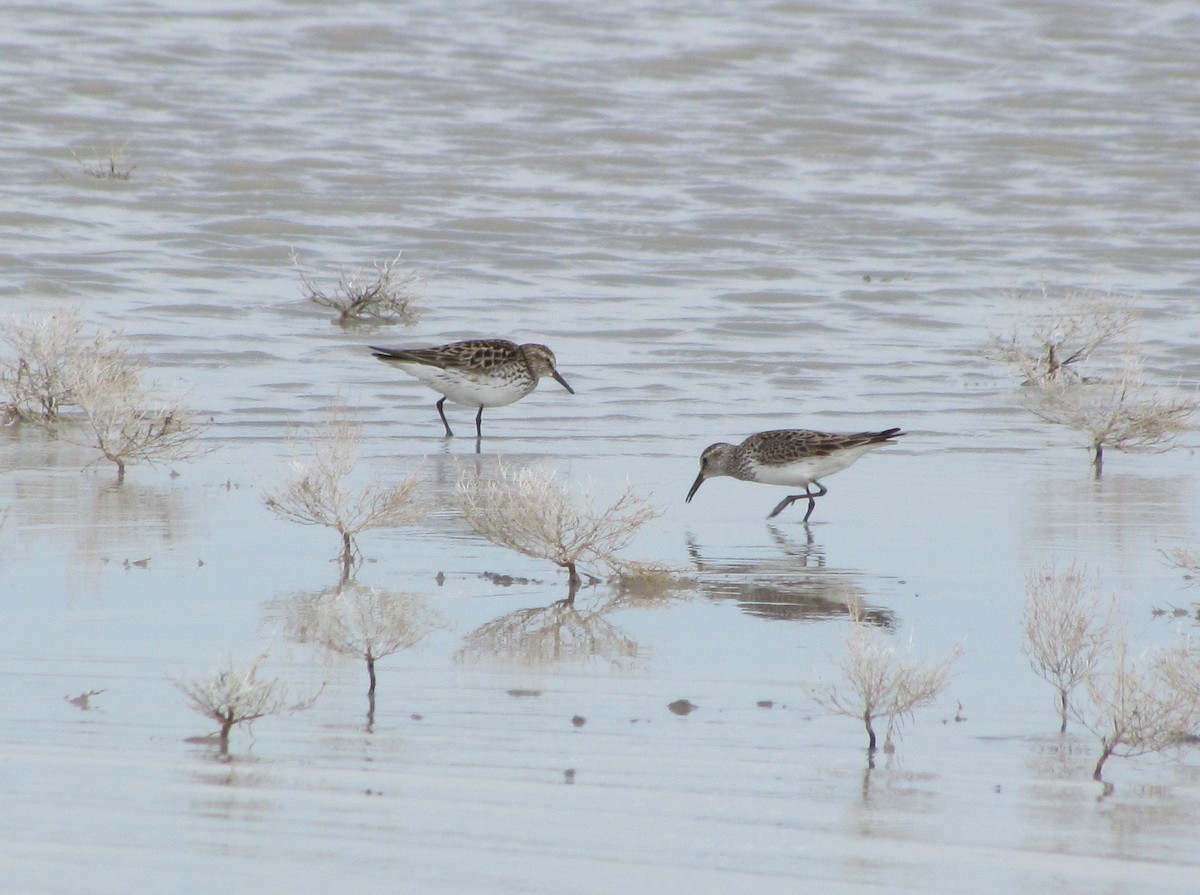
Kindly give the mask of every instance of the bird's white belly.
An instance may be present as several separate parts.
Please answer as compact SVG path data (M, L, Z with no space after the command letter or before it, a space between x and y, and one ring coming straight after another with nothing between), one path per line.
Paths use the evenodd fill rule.
M765 484L802 487L847 468L866 452L878 446L878 444L868 444L845 450L838 451L826 456L809 457L778 465L753 464L752 468L753 481Z
M444 395L448 401L460 405L472 407L491 407L508 405L517 401L532 391L536 383L528 385L499 377L468 377L457 371L417 364L405 364L404 369L428 386Z

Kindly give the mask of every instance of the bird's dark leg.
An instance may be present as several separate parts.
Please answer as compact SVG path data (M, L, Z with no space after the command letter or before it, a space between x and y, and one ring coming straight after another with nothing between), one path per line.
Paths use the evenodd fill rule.
M797 500L809 496L806 494L791 495L783 499L772 511L767 518L773 518Z
M443 408L446 398L443 396L436 404L437 410L445 428L445 437L453 437L453 433L447 421Z
M827 489L820 483L815 481L809 484L816 486L819 490L814 493L809 493L809 486L806 486L806 493L809 502L808 509L802 521L807 522L815 507L815 498L823 496L827 493Z
M477 439L480 439L482 437L481 428L481 423L483 406L481 404L477 412L476 419Z
M797 500L806 498L809 502L808 509L802 521L807 522L815 506L815 499L826 494L827 490L821 483L813 481L811 485L815 485L819 490L815 493L810 491L810 485L805 486L804 494L791 495L783 499L767 517L772 519Z

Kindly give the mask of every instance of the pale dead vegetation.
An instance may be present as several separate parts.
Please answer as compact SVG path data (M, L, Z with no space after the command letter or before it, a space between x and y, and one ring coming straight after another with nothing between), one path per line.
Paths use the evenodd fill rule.
M205 448L196 441L206 426L195 419L189 407L179 399L163 398L141 382L141 369L132 361L127 359L122 363L77 367L72 382L76 402L82 413L81 426L64 429L62 435L65 440L99 450L101 456L116 465L118 482L123 480L127 465L141 463L154 464L165 461L191 459L205 452Z
M922 660L899 654L883 635L870 629L863 621L860 614L852 606L850 628L845 638L845 656L833 661L834 668L841 672L841 679L833 682L819 681L810 689L816 702L828 712L862 720L868 737L868 755L873 754L878 743L874 723L878 719L887 719L884 749L890 751L894 731L918 709L935 701L948 684L951 666L962 654L957 646L948 656L935 660Z
M1051 565L1044 565L1026 575L1026 600L1022 617L1022 626L1025 637L1024 650L1035 673L1054 687L1060 720L1060 732L1066 731L1071 710L1071 694L1094 670L1110 649L1113 631L1110 614L1100 614L1101 597L1082 568L1073 564L1061 573Z
M1028 397L1027 408L1043 421L1081 431L1090 439L1094 474L1098 479L1102 473L1105 448L1127 453L1162 453L1173 447L1175 438L1190 428L1188 421L1197 408L1196 399L1189 395L1177 395L1147 388L1140 360L1132 354L1126 354L1120 366L1096 381L1066 382L1060 380L1042 387Z
M1164 550L1164 555L1171 564L1182 571L1184 577L1190 586L1200 586L1200 551L1178 547Z
M248 664L238 665L231 658L220 664L208 676L188 681L176 681L176 686L187 698L189 707L219 725L218 735L222 754L227 754L230 734L235 726L250 724L264 717L308 709L319 695L320 690L308 697L291 702L282 679L278 677L263 678L259 676L260 667L267 657L265 652Z
M1012 299L1024 306L1018 311L1011 331L1003 336L993 336L989 343L988 358L1011 368L1022 377L1024 385L1038 387L1050 382L1081 381L1084 377L1081 367L1094 354L1118 342L1125 343L1134 335L1136 318L1128 297L1084 291L1068 291L1060 296L1052 296L1044 286L1037 294L1019 294Z
M1173 691L1186 704L1190 704L1195 711L1187 731L1188 736L1194 741L1200 732L1200 670L1200 645L1187 638L1182 638L1177 645L1166 650L1161 657L1158 666L1161 678L1169 690Z
M581 581L579 568L591 568L617 575L640 568L617 555L631 542L640 528L663 513L630 487L609 506L597 509L590 493L577 497L560 482L553 471L543 467L516 468L500 462L495 479L464 473L458 482L457 493L466 520L479 535L496 544L534 558L549 560L567 571L571 598ZM652 567L644 566L647 575Z
M1176 437L1189 428L1188 421L1198 407L1195 395L1150 388L1145 382L1142 353L1136 339L1136 318L1129 298L1085 292L1068 292L1058 299L1043 291L1024 313L1019 314L1010 335L991 339L988 357L1011 368L1021 381L1023 404L1040 419L1084 433L1089 438L1095 478L1101 477L1105 448L1126 452L1161 452L1171 448ZM1093 368L1085 372L1085 365L1097 358Z
M0 362L0 380L6 389L5 420L33 422L54 431L66 441L98 450L103 457L116 465L118 481L123 481L126 465L188 459L204 452L195 440L205 430L182 400L160 396L152 385L145 384L141 363L130 355L116 333L86 334L84 322L77 312L70 311L44 318L11 319L4 324L3 339L13 351Z
M356 539L368 530L412 524L425 517L428 507L416 497L421 481L416 475L397 482L386 482L373 477L360 487L354 487L351 481L359 460L362 438L362 426L347 410L335 409L327 420L316 428L307 446L309 457L294 457L289 473L280 484L264 493L266 505L281 518L298 524L326 526L340 534L342 545L340 557L343 581L348 580L362 558Z
M1112 756L1129 757L1166 751L1180 746L1200 728L1200 664L1186 644L1171 648L1155 650L1136 657L1131 655L1124 629L1117 629L1113 636L1109 659L1102 670L1090 674L1085 678L1090 703L1078 708L1075 713L1081 724L1099 739L1101 748L1092 776L1100 781L1107 760Z
M4 423L30 422L49 427L61 422L64 412L79 406L74 386L79 368L109 368L122 366L124 352L115 333L87 334L84 319L76 309L42 317L9 317L3 321L0 337L12 352L0 356L0 383L5 391Z
M123 159L124 153L130 142L128 140L123 144L119 146L110 143L106 154L89 159L84 159L73 150L69 150L72 156L87 175L97 179L120 180L128 180L137 165L126 165Z
M1106 761L1112 756L1129 757L1160 752L1182 745L1200 729L1200 656L1186 639L1174 647L1153 649L1135 657L1131 652L1126 631L1111 609L1102 614L1099 594L1082 569L1074 564L1063 573L1046 564L1027 576L1027 597L1023 622L1026 639L1026 653L1035 672L1056 687L1061 732L1066 730L1068 713L1100 740L1101 750L1093 769L1093 777L1100 781ZM1073 699L1070 694L1082 683L1087 699Z
M336 281L329 290L319 285L314 275L302 267L297 254L293 248L291 258L300 278L302 294L307 300L336 312L339 325L357 321L412 324L420 315L422 310L415 305L419 297L418 288L426 276L401 266L401 253L386 261L373 263L370 268L340 269Z

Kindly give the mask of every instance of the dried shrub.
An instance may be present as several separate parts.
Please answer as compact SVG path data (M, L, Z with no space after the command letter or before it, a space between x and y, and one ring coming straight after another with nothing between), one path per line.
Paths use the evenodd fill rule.
M351 487L350 480L358 462L362 438L362 427L346 410L337 409L314 432L309 445L312 457L293 459L290 473L281 484L265 493L266 506L282 518L302 525L321 525L335 530L342 538L342 581L348 580L361 559L356 538L368 530L410 524L424 518L427 508L415 498L420 483L417 475L393 484L373 478L360 488Z
M1093 381L1066 382L1061 379L1046 384L1027 395L1027 407L1043 421L1081 431L1090 438L1094 474L1097 479L1102 473L1105 448L1130 453L1159 453L1170 449L1176 437L1190 428L1188 421L1197 408L1196 398L1146 389L1140 359L1128 353L1120 366L1106 378Z
M237 665L231 658L205 677L185 682L176 682L176 686L187 697L189 706L195 711L218 724L221 753L227 754L230 733L235 726L248 724L267 716L302 710L311 706L320 692L291 704L281 678L275 677L264 679L259 677L259 670L268 655L264 653L247 665Z
M78 370L85 368L109 369L123 366L124 351L114 333L86 334L84 321L78 311L71 310L43 317L8 318L0 331L0 338L13 352L0 357L0 383L5 393L3 422L31 422L48 427L58 424L67 410L78 406L75 385Z
M344 325L354 321L413 323L422 312L415 304L419 297L417 287L424 281L425 275L400 267L401 252L388 261L374 263L369 269L340 270L336 282L329 292L318 285L313 275L301 266L296 252L292 249L291 258L300 278L302 293L307 300L336 312L338 323Z
M1024 405L1041 420L1083 432L1089 437L1095 478L1102 475L1104 449L1109 448L1124 452L1161 452L1170 448L1175 437L1188 428L1187 421L1198 405L1194 397L1149 389L1144 381L1142 356L1135 337L1136 321L1129 298L1074 291L1056 299L1043 292L1036 307L1019 317L1010 336L992 338L988 357L1010 367L1022 380ZM1083 368L1088 360L1107 354L1109 365L1097 375L1087 375Z
M136 165L125 165L123 161L124 150L128 147L129 141L118 147L110 144L106 156L90 159L84 159L72 150L70 150L72 156L87 175L97 179L122 180L128 180Z
M1129 298L1086 291L1069 291L1060 296L1053 296L1043 287L1038 294L1016 296L1028 306L1018 316L1010 333L1004 336L993 336L988 347L988 358L1012 368L1023 380L1023 385L1039 387L1048 383L1077 382L1085 378L1080 368L1092 355L1116 342L1126 342L1135 330L1136 320Z
M1196 658L1185 645L1169 649L1159 649L1138 657L1131 657L1125 632L1118 629L1113 638L1109 661L1104 669L1088 675L1085 679L1090 703L1075 712L1081 724L1099 739L1101 748L1093 773L1094 779L1101 780L1105 762L1112 756L1131 757L1164 751L1179 746L1195 733L1200 722L1200 680Z
M570 599L580 583L579 567L591 567L618 573L630 565L618 556L643 525L662 514L662 510L649 504L648 499L635 493L631 486L607 508L597 509L590 494L579 500L559 481L553 471L542 467L515 468L500 462L494 480L475 474L463 474L456 489L466 520L478 534L492 542L531 557L549 560L569 572Z
M1061 573L1048 564L1026 575L1027 596L1022 617L1022 626L1025 637L1024 649L1034 671L1055 688L1060 719L1060 732L1066 732L1071 706L1071 693L1079 684L1083 683L1109 651L1114 628L1109 617L1100 618L1100 595L1089 583L1085 571L1073 564Z
M6 421L30 421L59 432L65 441L97 449L103 457L116 465L118 482L123 480L127 465L188 458L203 452L194 442L204 429L181 400L160 397L151 386L144 383L142 366L127 351L116 334L85 335L83 319L74 310L40 319L8 320L2 337L15 353L0 361L0 380L8 393L3 412Z
M206 427L195 419L190 409L180 399L164 399L141 382L141 369L134 360L121 356L112 359L94 358L96 362L74 366L70 380L76 403L82 412L80 427L64 429L62 437L66 440L99 450L104 459L116 464L118 481L123 481L126 465L141 463L153 464L168 460L190 459L203 453L204 449L195 442Z
M897 655L896 649L852 611L850 629L845 639L846 656L833 661L834 667L840 671L842 679L837 682L820 681L812 687L812 695L819 705L828 712L862 720L868 736L868 754L873 754L878 743L873 721L884 717L887 721L884 750L890 748L894 731L917 709L933 702L948 684L950 668L962 653L958 647L941 660L925 661Z
M1185 579L1190 586L1200 586L1200 551L1191 550L1177 547L1164 551L1164 555L1171 564L1181 570Z

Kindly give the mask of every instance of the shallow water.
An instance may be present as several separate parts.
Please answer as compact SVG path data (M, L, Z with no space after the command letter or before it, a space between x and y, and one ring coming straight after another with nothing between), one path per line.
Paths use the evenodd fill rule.
M410 892L790 891L808 883L829 892L1190 892L1195 886L1196 756L1110 761L1107 791L1089 778L1097 744L1080 731L1059 738L1049 689L1029 672L1018 633L1025 571L1044 559L1084 562L1118 600L1140 647L1169 642L1194 626L1194 599L1160 551L1198 545L1195 434L1163 456L1110 455L1103 481L1092 482L1082 444L1021 411L1011 381L982 358L988 337L1010 326L1015 293L1087 288L1136 295L1152 381L1192 386L1200 377L1197 53L1200 15L1187 3L985 4L665 3L251 3L8 5L0 12L1 188L0 294L5 312L42 314L77 306L97 327L123 330L166 391L184 390L211 422L205 458L164 468L132 468L122 486L85 451L19 428L0 432L0 589L7 609L0 631L0 891L310 891L379 885ZM283 606L336 583L334 535L277 521L262 504L300 438L338 402L351 403L365 424L363 476L420 474L437 509L423 525L365 535L360 582L419 595L450 622L414 649L381 661L376 723L367 731L363 668L318 657L280 633ZM694 571L697 585L662 600L629 600L599 584L583 589L574 615L551 609L567 588L555 569L479 541L458 517L451 495L461 469L490 469L496 460L547 464L606 499L630 482L667 510L629 550ZM840 653L847 600L922 656L965 647L948 693L907 725L896 752L868 770L859 725L820 713L807 688ZM475 334L549 343L576 397L550 382L519 404L485 413L485 440L442 440L431 392L370 359L365 344L435 343ZM704 445L783 425L842 430L895 425L912 434L832 479L808 530L792 512L764 524L778 491L718 478L682 504ZM314 708L236 732L226 761L172 683L270 646L269 668L300 694L327 684ZM340 328L302 298L289 250L323 278L396 255L428 276L414 326ZM129 180L91 178L82 170L121 146ZM469 432L470 410L450 408L455 429ZM699 707L684 717L666 708L679 698Z

